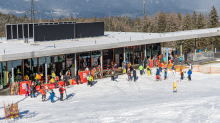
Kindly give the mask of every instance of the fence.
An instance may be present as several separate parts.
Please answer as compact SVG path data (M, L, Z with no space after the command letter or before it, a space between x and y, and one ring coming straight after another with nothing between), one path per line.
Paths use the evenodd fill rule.
M192 72L197 72L209 74L220 74L220 67L216 67L206 66L195 65L197 66L191 66L193 67ZM184 66L180 65L175 65L176 72L180 72L181 69L183 69L183 71L188 71L189 67L189 66L182 65ZM172 64L168 64L170 65L167 65L167 69L170 71L172 71ZM161 67L163 68L166 66L164 65Z
M209 51L207 52L203 52L197 53L193 55L193 61L197 61L206 59L210 59L214 58L214 52L213 51Z

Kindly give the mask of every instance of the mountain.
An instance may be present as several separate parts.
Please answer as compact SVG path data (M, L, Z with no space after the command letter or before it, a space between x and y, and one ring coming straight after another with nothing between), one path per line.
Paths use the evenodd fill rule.
M34 0L34 6L35 10L40 11L34 15L37 18L42 18L49 19L61 17L68 17L73 16L74 18L85 17L89 18L94 16L98 17L102 17L109 16L109 14L113 16L128 16L133 18L137 16L143 16L143 0ZM214 5L218 9L220 6L220 0L210 0L212 1L204 0L145 0L146 4L146 14L150 15L154 15L158 10L163 11L169 13L175 11L176 13L181 12L183 15L187 12L191 13L195 10L198 12L206 13L210 12L212 6ZM30 10L31 6L31 0L0 0L0 12L4 13L15 14L18 16L22 16L26 13L29 18L31 13L24 12Z

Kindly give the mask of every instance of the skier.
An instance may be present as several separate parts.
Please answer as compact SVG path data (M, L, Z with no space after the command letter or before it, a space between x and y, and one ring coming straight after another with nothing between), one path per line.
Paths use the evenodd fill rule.
M147 68L147 72L149 77L151 74L151 69L148 65Z
M191 76L192 72L191 69L189 69L188 74L188 80L191 81Z
M193 68L191 64L190 65L189 69L192 70Z
M29 96L29 87L27 83L26 85L26 92L25 96Z
M63 84L62 87L61 85L59 89L60 95L60 101L64 101L63 98L63 92L66 90L63 88Z
M131 81L129 80L133 81L131 79L131 72L129 68L127 69L128 81Z
M94 84L92 84L93 82L93 77L90 73L89 79L90 87Z
M159 65L159 69L162 73L162 62L161 61Z
M183 72L181 68L180 71L181 78L179 79L183 80L184 76L184 70Z
M159 80L157 79L161 80L159 76L160 76L160 71L157 67L156 74L156 80Z
M54 71L52 73L52 77L54 80L56 84L56 88L58 88L58 84L56 79L56 75Z
M35 97L35 88L34 83L32 83L31 88L31 98L34 97Z
M167 78L167 70L164 70L164 80L168 79Z
M133 72L134 82L136 82L136 70L134 68Z
M140 73L141 76L143 73L143 66L141 64L139 67Z
M126 65L124 61L122 64L123 72L124 75L126 72Z
M111 81L116 81L114 80L115 72L113 69L111 72Z
M54 98L55 94L51 88L50 99L51 97L51 102L53 103L54 102Z
M173 72L172 76L175 76L175 67L173 63L172 70L172 74Z
M46 99L46 91L42 85L40 91L40 92L42 95L42 101L45 101Z
M179 59L180 65L182 61L181 55Z

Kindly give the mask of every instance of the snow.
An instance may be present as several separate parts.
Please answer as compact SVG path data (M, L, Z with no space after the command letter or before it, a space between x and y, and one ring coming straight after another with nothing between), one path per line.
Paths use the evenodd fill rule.
M47 93L47 101L42 103L40 94L35 98L25 98L25 96L1 96L0 101L3 103L0 103L0 122L5 122L4 117L3 102L4 100L6 104L19 101L18 107L19 105L20 118L18 119L9 120L8 122L19 122L17 123L32 122L68 122L99 123L103 122L110 123L116 123L120 122L125 123L131 122L144 123L152 123L159 122L163 123L192 122L198 122L207 123L220 121L220 82L219 84L220 75L211 74L193 73L192 76L192 81L185 80L177 83L177 93L173 93L173 83L180 79L179 73L177 71L176 76L172 76L171 72L168 72L168 80L164 80L155 82L155 68L153 68L153 75L151 76L144 75L140 76L137 70L138 79L137 82L133 82L126 81L127 76L125 75L118 76L118 82L113 82L108 78L96 80L97 81L94 86L90 87L85 84L76 85L70 88L67 88L67 92L69 99L62 102L55 97L55 103L51 103L49 99L49 93ZM55 92L58 97L60 96L57 88ZM63 97L66 97L65 93ZM163 72L162 77L163 79Z

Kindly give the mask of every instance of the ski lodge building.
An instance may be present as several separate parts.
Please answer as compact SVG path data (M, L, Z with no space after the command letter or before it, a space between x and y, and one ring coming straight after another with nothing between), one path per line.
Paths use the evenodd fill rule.
M77 72L78 71L84 71L86 67L91 69L95 68L105 70L109 69L112 61L116 64L116 69L121 69L122 62L126 60L131 62L132 65L139 64L139 62L145 58L151 57L155 55L164 54L161 50L161 46L162 42L179 41L186 39L193 39L205 37L220 36L219 28L215 28L175 32L161 33L147 33L125 32L104 32L104 22L83 23L71 22L62 22L51 23L6 24L6 40L0 40L0 79L1 85L6 86L12 77L12 81L19 81L15 80L18 75L22 76L22 80L24 80L24 76L28 74L29 80L34 81L36 73L40 73L43 75L44 81L49 82L52 70L54 70L58 77L60 73L65 74L66 70L70 70L72 79Z

